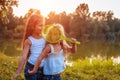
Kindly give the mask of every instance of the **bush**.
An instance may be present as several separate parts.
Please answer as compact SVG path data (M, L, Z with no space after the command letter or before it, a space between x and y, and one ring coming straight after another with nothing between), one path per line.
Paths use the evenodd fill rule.
M11 57L7 56L2 53L0 53L0 80L13 80L13 77L16 71L18 63L18 57ZM23 79L24 80L23 75L24 74L20 75L19 79L20 77L20 80Z

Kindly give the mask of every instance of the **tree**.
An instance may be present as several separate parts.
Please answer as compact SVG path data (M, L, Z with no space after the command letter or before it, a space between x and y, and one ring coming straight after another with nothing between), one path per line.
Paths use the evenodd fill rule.
M63 25L66 32L69 33L70 31L70 16L66 14L65 10L64 12L60 13L59 16L60 20L59 18L60 21L59 22Z
M88 23L89 23L90 16L88 4L82 3L84 4L80 4L76 9L72 16L71 23L70 21L71 35L72 35L78 39L81 39L88 34L88 31L87 31L89 27Z
M10 12L14 11L12 10L12 6L16 6L17 8L18 4L18 1L16 0L0 0L0 19L3 24L5 24L9 23L8 16L7 16L9 12Z
M56 12L52 11L48 14L48 17L46 19L46 24L57 23L61 22L60 21L60 15L55 13Z

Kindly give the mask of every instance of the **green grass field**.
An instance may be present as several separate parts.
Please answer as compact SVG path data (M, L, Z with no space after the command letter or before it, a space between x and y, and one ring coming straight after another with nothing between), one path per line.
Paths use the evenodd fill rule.
M108 59L104 58L106 57L96 56L96 57L94 56L90 56L92 57L88 57L84 59L79 59L71 61L67 61L66 65L67 65L66 69L62 74L62 79L65 80L120 80L120 57L114 58L113 57ZM11 57L7 56L2 53L0 53L0 80L13 80L13 75L14 75L17 68L18 60L19 57ZM23 73L22 73L18 80L24 80L24 78Z

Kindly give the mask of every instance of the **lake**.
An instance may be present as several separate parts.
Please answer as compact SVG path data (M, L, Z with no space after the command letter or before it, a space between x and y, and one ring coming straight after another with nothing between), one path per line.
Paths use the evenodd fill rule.
M0 40L0 52L5 54L9 56L19 56L20 55L22 51L21 44L21 40Z
M75 53L73 58L71 55L71 58L75 59L89 57L94 55L95 56L99 55L109 57L113 57L111 56L115 57L120 56L120 42L111 43L109 42L93 41L88 41L90 42L81 42L80 46L79 44L78 46L76 55ZM21 41L23 40L0 40L0 52L6 54L6 55L14 57L15 56L19 56L23 53L20 52L22 52L21 45Z

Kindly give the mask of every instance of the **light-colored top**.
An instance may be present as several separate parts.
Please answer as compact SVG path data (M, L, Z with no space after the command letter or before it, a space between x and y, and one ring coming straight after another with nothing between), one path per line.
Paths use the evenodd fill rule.
M64 53L62 48L59 52L55 52L54 49L53 45L49 44L49 45L51 49L51 51L45 59L44 68L43 67L44 71L43 69L44 72L42 72L46 75L51 75L58 74L64 71L66 67L65 64L64 60L65 62L65 58Z
M35 65L37 60L39 56L42 52L42 51L46 44L46 42L43 38L37 39L33 38L35 37L30 36L29 35L28 40L29 38L32 43L31 48L30 46L30 50L31 54L30 52L30 58L29 56L28 62L34 65ZM44 59L43 59L40 65L41 68L44 64Z

